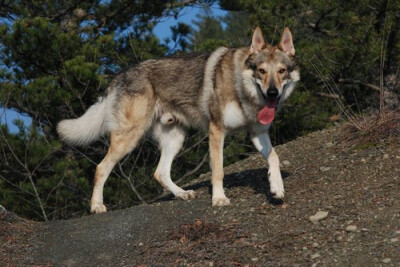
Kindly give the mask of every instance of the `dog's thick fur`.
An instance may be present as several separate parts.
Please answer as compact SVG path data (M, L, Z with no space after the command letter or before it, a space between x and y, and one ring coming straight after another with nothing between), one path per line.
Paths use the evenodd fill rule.
M223 187L223 145L225 135L230 131L236 129L248 130L255 146L268 161L270 190L274 197L279 199L284 197L284 188L281 176L278 156L272 147L268 131L276 109L292 92L300 75L294 60L294 49L291 32L285 28L278 46L272 46L266 43L260 29L256 28L253 35L251 47L232 49L222 47L209 54L194 55L187 57L146 61L117 75L109 85L107 97L90 107L81 118L61 121L57 128L61 138L70 144L85 145L93 141L103 134L110 133L110 146L107 154L96 169L93 194L91 201L91 212L96 213L106 212L106 208L103 203L103 187L112 169L119 160L133 150L142 136L149 131L160 144L161 156L154 178L165 188L181 199L192 199L195 195L192 190L186 191L179 187L171 180L170 173L172 161L181 148L185 137L185 128L190 127L201 128L209 132L210 155L212 172L212 204L216 206L229 205L230 201L225 195ZM259 115L263 109L269 110L265 116ZM267 122L261 123L263 117Z

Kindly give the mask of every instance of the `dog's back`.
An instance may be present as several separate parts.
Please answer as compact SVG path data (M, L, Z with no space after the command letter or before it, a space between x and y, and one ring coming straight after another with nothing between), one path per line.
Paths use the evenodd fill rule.
M202 91L204 77L205 67L209 54L194 54L183 57L174 57L157 60L151 60L144 62L138 66L118 75L110 86L110 90L118 90L118 96L116 100L118 104L124 98L135 97L139 94L143 94L145 90L150 90L155 103L154 110L154 118L157 120L161 114L168 112L173 113L176 119L187 126L205 127L204 119L199 104L199 97Z

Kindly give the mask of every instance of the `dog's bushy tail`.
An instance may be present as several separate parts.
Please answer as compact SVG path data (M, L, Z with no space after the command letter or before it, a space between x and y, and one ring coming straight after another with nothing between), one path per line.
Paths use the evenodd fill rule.
M79 145L81 146L89 144L97 139L104 134L109 130L106 122L108 109L107 108L107 103L110 99L107 98L100 99L100 100L89 108L82 116L76 119L69 119L61 121L57 126L57 131L61 139L66 142L72 145Z

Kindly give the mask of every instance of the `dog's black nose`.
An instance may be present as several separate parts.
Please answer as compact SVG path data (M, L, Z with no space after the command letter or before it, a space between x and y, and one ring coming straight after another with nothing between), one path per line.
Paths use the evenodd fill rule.
M271 98L275 98L277 97L279 93L277 88L275 87L270 87L267 91L267 96Z

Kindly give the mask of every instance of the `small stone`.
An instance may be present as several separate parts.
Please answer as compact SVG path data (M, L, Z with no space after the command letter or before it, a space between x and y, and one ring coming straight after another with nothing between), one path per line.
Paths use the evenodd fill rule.
M316 242L315 242L311 245L315 248L319 247L319 244Z
M383 159L389 159L389 154L385 153L383 156Z
M281 209L285 209L289 206L285 203L283 204L281 204L280 207Z
M6 217L7 211L1 204L0 206L0 220L4 219Z
M211 267L215 266L214 265L214 262L209 262L208 266Z
M327 144L326 142L326 147L329 148L334 146L334 143L330 142L328 142Z
M315 259L321 256L320 255L319 253L314 253L316 254L311 255L311 260Z
M253 257L255 258L251 258L252 263L253 262L257 262L259 260L258 257Z
M315 222L325 219L327 217L329 213L325 211L319 211L314 215L310 216L309 219L311 222Z
M302 249L305 251L309 249L308 248L304 246Z
M139 246L143 246L144 245L141 241L138 245Z
M391 261L391 259L389 258L385 258L381 261L384 263L390 263Z
M346 231L350 232L354 232L357 231L357 226L353 225L350 225L346 227Z
M285 166L290 166L290 162L287 160L285 160L281 163Z
M332 168L328 167L323 167L323 166L319 168L321 172L325 172L330 170Z
M399 239L397 238L392 238L388 241L390 241L390 243L395 243L399 241Z

